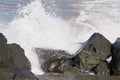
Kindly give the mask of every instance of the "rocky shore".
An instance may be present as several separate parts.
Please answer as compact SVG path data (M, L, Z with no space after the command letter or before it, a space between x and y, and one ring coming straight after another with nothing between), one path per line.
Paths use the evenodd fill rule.
M26 56L25 57L24 50L17 44L7 44L7 40L3 34L1 32L0 35L0 80L120 80L120 76L119 78L120 72L120 38L117 39L115 43L113 43L113 44L102 35L98 33L94 33L83 45L74 55L70 55L70 54L64 51L60 50L45 49L37 48L35 49L40 61L41 67L45 73L44 75L34 75L31 71L31 65L29 61ZM106 60L111 57L112 57L110 61Z
M7 44L7 40L3 34L1 32L0 34L0 80L40 80L30 71L31 69L31 65L29 61L26 56L25 57L24 50L17 44L13 44L15 43L11 44Z
M42 65L41 68L46 72L44 75L38 76L39 80L120 80L120 76L119 78L120 72L120 39L118 38L114 44L113 42L113 44L102 35L98 33L94 33L82 46L74 55L70 55L64 51L58 50L45 49L41 49L37 48L36 50L36 54L37 52ZM110 59L111 57L111 61Z

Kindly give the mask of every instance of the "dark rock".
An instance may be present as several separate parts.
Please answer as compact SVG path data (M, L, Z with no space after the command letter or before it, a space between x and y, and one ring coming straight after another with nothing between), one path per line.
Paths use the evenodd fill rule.
M19 45L15 44L7 44L7 39L2 35L4 34L0 33L0 80L38 80L32 72L30 72L30 63L26 56L25 57L24 51Z
M10 70L13 72L14 72L15 76L14 77L15 80L38 80L36 76L35 78L35 75L31 72L27 70L24 69L14 68Z
M14 73L11 72L11 74L8 70L0 68L0 80L15 80L13 79L14 77Z
M3 34L1 32L0 34L0 44L7 44L7 40Z
M81 74L79 73L84 74L89 74L89 71L94 68L97 73L95 74L107 75L109 74L107 64L103 64L102 61L103 61L110 55L111 43L104 37L100 34L96 33L94 34L93 34L91 38L86 42L82 48L82 49L79 50L76 55L72 57L72 56L67 55L67 57L64 57L66 56L65 54L67 53L63 52L59 51L60 52L53 50L46 50L46 51L42 49L44 51L38 51L39 53L43 53L42 55L42 59L43 58L47 60L42 64L42 67L43 71L48 72L58 72L56 73L65 72L75 72L76 70L76 73ZM65 56L63 56L64 53ZM100 68L101 67L102 67L104 68ZM40 50L39 48L38 50ZM101 70L103 69L103 71ZM62 57L61 55L62 54ZM104 72L106 73L103 73Z
M81 47L79 51L78 49L78 51L74 57L72 58L74 62L75 66L79 67L81 70L89 70L96 66L98 64L102 61L103 61L110 55L111 51L111 44L105 37L98 33L94 33L90 38L89 40L84 43L82 49Z
M65 60L61 58L62 59L53 59L49 60L44 63L43 64L41 67L43 70L43 71L48 72L63 72L63 66L62 65L65 61Z
M57 50L49 49L35 48L37 55L38 55L40 64L44 64L43 63L52 59L58 59L64 57L71 57L71 55L66 52L62 50Z
M42 58L43 62L41 67L43 70L43 71L47 72L51 72L62 73L67 72L76 73L80 74L79 70L73 66L72 59L71 60L72 55L70 55L64 51L60 50L45 49L37 49L39 48L36 49L38 56L39 54L40 61Z
M30 63L26 56L25 57L24 51L19 45L15 44L7 44L7 40L0 32L0 67L13 67L11 66L24 69L30 70L31 66L30 67Z
M97 66L92 69L97 75L101 75L108 76L110 75L110 70L108 65L106 61L101 61Z
M48 72L55 72L60 73L64 72L64 71L67 65L67 68L69 66L69 62L70 62L67 58L63 57L59 59L53 59L49 60L42 64L44 65L40 66L42 67L43 71Z
M83 74L87 75L85 74L90 74L85 72L84 73L80 73L80 69L78 69L78 68L73 66L72 63L73 65L71 58L61 57L63 58L57 59L53 59L49 60L42 64L41 69L42 67L43 71L47 72L60 73L67 73L65 72L70 73L71 73L79 75Z
M15 67L24 69L29 70L31 69L31 65L29 61L26 56L25 57L24 51L19 45L15 44L8 44L8 50L10 51L10 55L11 61L12 62L11 65Z
M46 74L38 76L39 80L120 80L120 77L110 76L103 76L89 75L79 75L72 73L62 73L64 74L58 73L50 73Z
M38 80L37 76L36 78L34 74L27 70L16 68L0 68L0 80Z
M4 34L0 33L0 67L4 67L9 66L9 63L11 63L10 60L10 54L7 49L7 39L2 35Z
M112 56L111 64L112 66L113 75L120 75L120 38L118 38L114 44L113 44L111 48Z

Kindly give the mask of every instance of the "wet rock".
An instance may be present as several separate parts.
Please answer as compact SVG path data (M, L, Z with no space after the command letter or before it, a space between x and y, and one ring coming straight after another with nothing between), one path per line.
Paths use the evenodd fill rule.
M71 59L65 58L61 58L59 59L53 59L49 60L44 63L43 63L41 67L42 67L43 71L45 71L45 73L49 73L47 72L52 73L50 72L55 73L70 73L79 75L84 74L86 75L90 73L81 73L79 68L72 66L72 62ZM50 78L50 80L51 80L51 79ZM61 80L62 80L62 79L61 78Z
M59 73L50 73L46 74L38 76L39 80L120 80L120 77L108 76L103 76L89 75L79 75L72 73L61 73L63 74Z
M29 70L31 69L31 65L29 61L26 56L25 57L24 51L19 45L15 44L8 44L7 47L8 45L8 50L9 50L12 64L11 65L15 67L24 69Z
M4 67L9 66L9 63L11 63L10 60L10 53L8 53L7 46L7 40L1 32L0 34L0 67Z
M0 80L15 80L13 79L14 77L14 73L11 72L10 74L9 71L5 69L0 68Z
M79 67L81 70L89 70L96 66L98 64L102 61L103 61L110 55L111 49L111 44L105 37L98 33L94 33L90 38L89 40L84 43L82 48L75 54L77 55L72 58L74 62L75 66Z
M80 74L79 69L78 69L73 66L72 59L71 60L72 55L70 55L64 51L60 50L45 49L39 49L39 48L35 50L37 50L37 54L38 54L41 61L41 59L44 60L41 67L43 70L43 71L48 72L62 73L67 72L76 73Z
M48 72L56 72L60 73L64 72L64 68L66 64L67 66L66 62L67 64L67 58L62 58L58 59L53 59L49 60L42 64L44 65L40 66L42 67L43 71Z
M67 57L65 58L69 57L68 58L72 56L66 52L62 50L57 50L49 49L35 48L35 50L39 58L39 60L40 64L44 64L43 63L52 59L58 59L63 57Z
M43 71L48 72L53 72L60 73L69 72L73 72L78 73L76 72L81 73L77 71L80 71L78 70L72 66L72 62L71 59L64 57L63 57L59 59L53 59L49 60L42 64L41 69L42 67Z
M32 72L30 72L30 68L31 66L29 61L26 56L25 57L24 51L19 45L15 44L7 44L7 40L1 32L0 34L0 80L38 80Z
M19 45L15 44L7 44L7 40L1 32L0 35L0 67L13 67L11 66L25 69L30 70L31 66L29 61L26 56L25 57L24 51Z
M66 55L63 56L63 54L65 54L65 52L60 52L58 53L57 51L54 50L53 52L52 50L50 51L50 50L47 50L47 52L46 52L47 54L45 54L45 49L43 54L44 56L41 57L45 57L45 60L47 58L47 60L42 64L42 68L45 72L57 72L57 73L60 73L60 72L71 72L71 73L76 71L76 73L78 73L78 74L85 74L86 75L86 74L89 74L89 71L91 71L91 69L95 68L95 70L94 70L96 72L97 75L109 75L109 68L107 67L107 64L104 63L104 62L101 61L105 61L105 59L110 55L110 51L111 51L111 43L104 37L101 34L98 33L93 34L92 37L87 41L81 49L79 50L76 55L72 57L72 56L67 55L67 57L65 57ZM62 53L62 56L61 56L61 53ZM55 52L57 52L57 54ZM58 56L57 54L59 54ZM100 68L101 66L102 68ZM50 53L50 52L52 52ZM47 55L47 54L49 54ZM46 56L48 56L46 57ZM54 53L54 54L53 53ZM56 56L57 55L57 56ZM59 56L60 56L60 57ZM63 57L62 56L63 56ZM69 56L69 57L68 57Z
M111 49L112 55L111 66L112 64L112 69L113 73L112 71L113 75L120 75L120 38L118 38L114 44L113 44Z
M95 73L97 75L111 76L110 75L110 71L108 63L105 61L101 61L97 66L92 69Z
M34 74L27 70L16 68L0 68L0 80L38 80L37 76L36 78Z

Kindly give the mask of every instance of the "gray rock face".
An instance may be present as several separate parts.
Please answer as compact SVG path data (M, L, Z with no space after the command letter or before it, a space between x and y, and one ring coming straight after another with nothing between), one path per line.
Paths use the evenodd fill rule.
M65 72L70 73L71 73L79 75L81 74L79 69L78 68L73 66L72 59L71 58L61 57L63 58L56 59L52 59L48 60L44 63L43 63L41 67L43 70L43 71L47 72L60 73L67 73Z
M0 80L38 80L33 73L27 70L15 68L0 68Z
M9 44L7 45L8 47L9 52L10 50L10 55L12 64L11 65L15 67L24 69L29 70L31 69L31 65L29 61L26 56L25 57L24 51L19 45L15 44Z
M83 46L76 54L71 56L72 55L65 55L67 54L63 51L52 50L38 49L36 51L38 54L40 56L38 57L43 59L42 68L46 73L44 75L38 76L39 80L120 80L120 77L118 76L110 76L110 71L111 73L110 67L115 75L119 75L120 69L120 39L115 42L112 46L112 48L111 49L111 44L105 37L98 33L94 33L87 42L83 44ZM110 55L111 57L111 50L112 52L112 57L113 57L111 62L112 68L106 61L106 57L107 59ZM94 74L89 75L89 71L96 73L93 75Z
M101 61L94 69L93 71L95 71L96 75L98 75L109 76L110 74L110 70L108 65L105 61Z
M71 56L67 55L67 58L64 51L62 52L63 51L51 50L44 50L42 49L41 53L44 53L42 54L42 58L46 59L46 60L42 65L42 69L46 72L55 72L59 73L62 72L60 73L69 72L73 73L75 72L79 74L89 74L88 70L89 71L91 71L94 67L94 71L95 71L97 75L110 75L109 69L107 64L103 62L110 54L111 52L111 43L104 37L100 34L98 33L96 33L91 36L91 37L83 46L76 54L76 55ZM40 52L39 50L38 52ZM64 57L63 55L64 53Z
M32 72L30 72L30 68L31 66L29 61L26 56L25 57L24 51L19 45L15 44L7 44L7 39L2 35L4 34L0 33L0 80L38 80Z
M48 60L53 59L57 59L63 57L71 57L71 55L66 52L62 50L57 50L49 49L35 48L37 54L39 58L41 63L43 63Z
M44 71L47 72L55 72L60 73L64 72L65 65L66 66L68 66L69 65L67 61L69 60L66 58L62 58L58 59L53 59L49 60L42 64L44 65L41 66Z
M0 32L0 67L15 67L25 69L30 70L31 66L29 61L26 56L25 57L24 51L19 45L15 44L7 44L7 40Z
M111 51L111 44L105 37L98 33L94 33L96 34L93 34L89 40L83 45L82 49L81 49L75 54L77 55L73 57L74 63L79 65L75 65L78 66L79 66L80 69L85 70L89 70L96 66L98 64L102 61L103 61L110 55Z
M65 71L66 67L67 65L68 67L71 63L70 64L71 60L70 57L72 56L70 55L64 51L60 50L46 49L44 49L36 48L36 53L38 54L41 64L42 64L41 69L42 67L43 71L48 72L54 72L61 73Z
M10 54L7 49L7 39L2 35L4 34L0 33L0 67L5 67L9 65L10 62L11 64L10 60L10 56L9 58Z
M120 75L120 38L118 38L114 44L113 43L111 51L112 53L112 58L111 63L114 76L115 75Z
M120 80L120 79L119 75L118 77L112 76L103 76L89 75L79 75L72 73L62 73L64 74L58 73L51 73L47 74L38 76L39 80Z

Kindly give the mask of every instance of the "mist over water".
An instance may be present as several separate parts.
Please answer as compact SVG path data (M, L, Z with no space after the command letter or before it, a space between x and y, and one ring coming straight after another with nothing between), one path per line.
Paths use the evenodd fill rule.
M70 36L70 32L69 28L70 28L69 24L65 23L65 22L62 18L55 16L54 16L51 14L47 13L42 5L40 0L36 0L19 10L19 16L17 16L11 23L10 22L6 28L1 29L1 32L7 37L8 41L8 43L17 43L21 45L25 50L25 53L26 55L29 59L32 65L32 71L36 74L40 74L44 73L40 70L40 66L36 53L34 52L34 48L39 47L37 48L42 48L57 49L64 50L71 53L74 53L75 49L76 51L77 46L75 42L73 42L73 39L71 35Z
M40 0L33 0L25 6L21 8L17 11L19 15L15 17L14 18L14 19L6 25L1 23L0 32L1 32L5 35L8 40L8 43L16 43L20 45L25 50L25 54L29 59L32 65L32 72L34 72L36 74L43 74L44 72L40 69L40 65L38 59L38 58L34 50L34 48L39 47L37 48L42 48L57 49L64 50L70 53L70 54L74 54L80 47L82 45L78 43L84 43L94 32L98 32L102 34L108 39L112 42L113 42L117 39L116 38L120 36L120 10L119 5L120 1L118 0L94 0L96 1L90 0L82 1L80 0L80 3L78 0L78 4L71 5L71 6L79 8L77 10L78 13L79 11L79 15L75 17L74 18L72 21L65 19L58 14L57 11L59 11L59 8L58 8L56 3L49 4L48 6L47 2L46 5L42 3L45 3L44 1L49 1L47 0L42 1Z
M94 1L90 1L84 2L84 7L86 7L80 10L80 14L75 21L75 25L77 25L77 29L79 29L80 28L80 34L77 35L79 35L85 33L85 34L82 39L84 39L85 37L85 39L93 33L96 32L98 32L102 34L108 39L112 42L114 42L116 39L117 38L120 36L120 30L119 32L120 28L120 7L119 3L120 5L120 0L98 0ZM81 31L82 31L84 32L81 33ZM80 27L78 27L79 25Z

